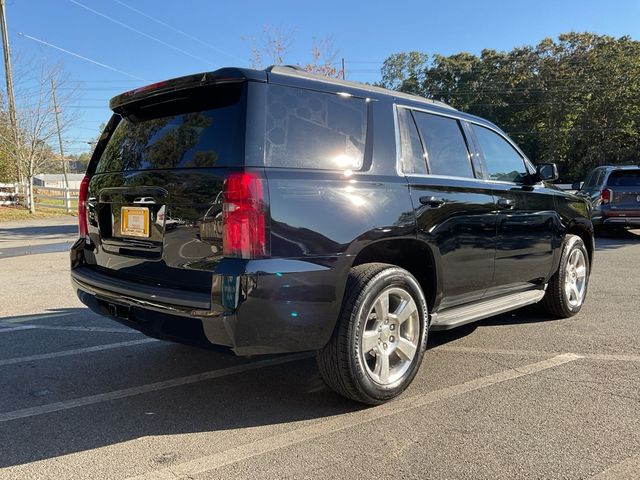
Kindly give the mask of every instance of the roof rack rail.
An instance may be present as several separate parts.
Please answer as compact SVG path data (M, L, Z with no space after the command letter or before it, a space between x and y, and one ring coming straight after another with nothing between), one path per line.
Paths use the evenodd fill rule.
M418 102L427 102L440 107L455 110L455 108L441 101L406 93L388 89L381 87L351 81L332 78L313 73L308 72L298 66L282 65L271 65L265 69L265 72L306 78L313 80L356 88L374 93L383 94Z

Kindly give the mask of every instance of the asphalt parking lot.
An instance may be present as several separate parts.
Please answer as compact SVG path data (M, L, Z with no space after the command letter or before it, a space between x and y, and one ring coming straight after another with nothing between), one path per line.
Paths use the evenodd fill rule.
M567 320L550 320L531 307L448 332L432 333L423 365L411 388L400 398L383 406L366 408L342 399L323 385L310 354L242 358L156 341L89 312L77 300L68 280L68 247L76 232L72 221L0 225L0 479L73 478L388 478L566 478L629 479L640 478L640 231L600 237L587 303L579 315Z

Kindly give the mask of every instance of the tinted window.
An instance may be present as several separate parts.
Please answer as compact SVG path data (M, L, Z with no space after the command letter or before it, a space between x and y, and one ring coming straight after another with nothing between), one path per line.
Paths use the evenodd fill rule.
M474 177L467 147L458 120L436 115L428 114L421 112L414 112L415 119L425 147L429 173L436 175L443 175L465 177Z
M587 178L582 188L584 189L588 189L593 187L596 185L596 181L598 174L598 170L595 170L591 172L591 173Z
M607 182L608 186L633 187L640 187L640 170L625 170L621 171L614 171L611 173Z
M270 85L268 89L266 137L266 166L281 167L323 169L358 169L362 167L365 143L367 107L364 99L274 85Z
M605 172L601 169L595 169L588 178L584 185L582 189L585 190L595 188L597 187L599 183L602 178L602 174Z
M239 84L208 89L204 92L191 92L183 98L175 98L132 110L121 121L113 133L97 166L97 173L120 171L242 165L244 161L244 133L245 115L244 88Z
M485 159L488 174L491 179L501 181L516 182L521 181L527 174L523 159L517 151L503 138L494 132L486 128L473 124L472 126Z
M400 141L400 149L402 161L402 168L404 173L411 174L427 174L424 154L420 139L413 117L410 111L404 108L398 108L398 114Z

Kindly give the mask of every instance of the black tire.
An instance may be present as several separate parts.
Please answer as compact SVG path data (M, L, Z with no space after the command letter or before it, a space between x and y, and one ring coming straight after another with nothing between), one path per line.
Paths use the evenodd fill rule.
M562 254L558 269L549 282L547 288L545 295L539 305L548 313L558 318L567 318L575 315L581 310L588 291L590 268L588 252L582 239L576 235L566 235L563 244ZM571 255L577 249L581 251L586 263L586 273L584 291L581 302L576 305L572 305L569 300L565 287L565 282L567 275L567 263Z
M426 348L428 332L428 313L425 298L419 283L408 271L392 265L379 263L369 263L354 267L350 271L345 291L341 313L329 343L321 350L317 352L316 358L320 373L327 384L336 392L346 397L362 403L377 405L390 400L404 391L414 378L419 368ZM397 380L385 385L376 382L366 367L366 353L361 352L359 336L370 320L365 312L369 312L379 295L383 294L386 289L400 289L409 294L415 303L419 326L419 333L415 340L417 346L413 359L405 362L407 370ZM400 326L396 334L400 337ZM415 313L411 318L416 322Z

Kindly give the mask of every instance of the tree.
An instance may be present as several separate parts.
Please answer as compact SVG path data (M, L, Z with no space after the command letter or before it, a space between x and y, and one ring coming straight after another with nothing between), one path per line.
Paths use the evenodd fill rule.
M33 194L33 177L42 171L43 166L53 158L53 152L49 144L56 138L57 128L51 93L51 80L54 79L57 85L64 85L67 80L60 65L52 67L42 66L37 72L38 76L30 81L16 85L16 97L22 100L16 109L17 123L17 131L0 131L0 150L5 152L29 185L29 204L30 212L35 212L35 204ZM64 129L69 125L73 117L73 112L65 109L63 105L68 105L73 91L71 90L58 98L58 104L61 110L60 115L60 128ZM1 111L6 112L4 103Z
M0 141L0 183L6 183L14 181L16 171L9 151ZM11 127L9 119L6 111L2 110L0 113L0 138L10 135ZM4 105L4 102L0 97L0 105Z
M422 94L423 85L425 80L425 74L429 59L427 54L415 51L405 53L401 53L393 54L384 61L382 69L382 79L380 85L384 87L401 91L408 93Z
M640 43L628 37L617 38L589 33L570 32L553 39L543 39L538 45L519 47L507 52L485 49L479 56L464 52L447 56L414 52L393 54L385 60L381 73L383 86L444 101L456 108L487 118L500 126L511 135L532 159L539 161L554 161L560 164L562 174L568 179L580 179L595 166L610 163L637 163L640 155Z
M280 65L291 64L296 65L308 72L341 79L344 75L343 70L336 67L336 59L338 54L333 37L327 36L318 39L314 38L311 47L311 59L307 64L291 63L286 60L291 56L290 50L294 43L294 32L267 26L263 30L262 36L257 39L253 37L245 38L252 42L250 62L253 68L261 69L268 65Z

